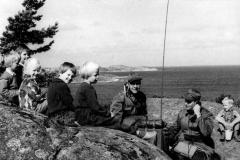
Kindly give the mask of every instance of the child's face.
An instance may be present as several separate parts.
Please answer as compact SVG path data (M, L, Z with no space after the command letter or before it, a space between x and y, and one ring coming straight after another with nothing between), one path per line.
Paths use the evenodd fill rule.
M69 69L65 72L60 74L59 77L59 78L65 82L66 83L70 83L74 74L73 73L71 70L72 69Z
M28 52L24 50L24 52L23 50L20 56L21 58L21 63L24 63L29 57L28 53L26 53Z
M229 109L233 107L233 103L234 103L233 99L231 99L227 97L225 97L222 101L224 109L228 111Z
M19 63L19 61L15 62L13 62L11 66L11 68L14 72L15 71Z
M31 75L31 77L36 78L36 74L37 76L39 74L41 70L41 66L40 66L37 64L32 64L29 69L29 75Z
M87 79L90 83L91 84L97 83L98 78L99 74L99 70L95 70L97 71L94 71L90 77L87 78L89 79Z

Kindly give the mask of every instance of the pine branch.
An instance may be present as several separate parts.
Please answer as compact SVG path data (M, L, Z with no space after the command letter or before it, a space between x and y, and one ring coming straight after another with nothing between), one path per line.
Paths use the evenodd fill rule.
M45 2L45 0L25 0L22 4L27 10L31 10L32 9L37 10L43 6Z
M6 27L6 31L2 32L2 37L0 37L0 50L2 54L7 54L12 50L16 49L19 46L27 46L27 44L36 44L40 45L44 43L45 42L45 38L53 38L53 37L58 31L58 22L53 25L46 28L38 29L34 28L36 27L36 22L40 21L42 17L42 15L37 15L37 13L38 9L42 7L44 4L46 0L23 0L25 1L21 4L25 7L25 9L18 12L15 16L7 18L9 23ZM49 50L52 45L54 41L51 41L50 43L37 49L33 51L34 54L37 53Z
M40 47L39 48L35 50L31 50L30 53L30 54L34 54L42 52L44 52L48 51L54 42L54 40L52 40L52 41L47 44L47 45Z

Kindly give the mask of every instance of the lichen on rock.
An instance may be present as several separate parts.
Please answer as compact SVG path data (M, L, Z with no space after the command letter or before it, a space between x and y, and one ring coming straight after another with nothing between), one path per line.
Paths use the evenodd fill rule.
M132 135L116 130L107 129L102 127L68 127L54 128L50 123L46 123L48 118L43 115L32 112L22 110L8 106L0 105L0 159L13 160L67 160L89 159L108 160L132 159L141 160L149 159L164 160L168 160L170 159L164 152L153 145L148 143L147 142Z

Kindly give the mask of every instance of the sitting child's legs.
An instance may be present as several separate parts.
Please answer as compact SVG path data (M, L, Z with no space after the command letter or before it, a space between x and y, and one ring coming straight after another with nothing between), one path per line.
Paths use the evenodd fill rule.
M234 127L234 131L238 131L240 126L240 123L237 123Z
M225 131L225 126L221 123L219 123L219 130L221 131Z
M220 136L220 141L224 141L225 139L225 127L222 123L218 123L219 125L218 132L219 130Z

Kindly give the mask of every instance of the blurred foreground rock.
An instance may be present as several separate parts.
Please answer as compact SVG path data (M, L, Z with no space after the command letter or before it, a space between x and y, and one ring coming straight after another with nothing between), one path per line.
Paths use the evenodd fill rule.
M157 160L169 160L168 156L162 151L156 147L134 136L115 130L98 127L70 127L54 129L49 127L46 124L46 118L42 115L20 110L6 106L0 104L0 160L41 160L39 159L47 160L77 160L81 159L96 160L94 159L103 160L119 160L117 159L142 160L150 159Z

